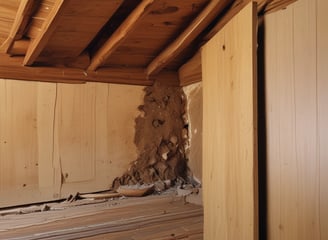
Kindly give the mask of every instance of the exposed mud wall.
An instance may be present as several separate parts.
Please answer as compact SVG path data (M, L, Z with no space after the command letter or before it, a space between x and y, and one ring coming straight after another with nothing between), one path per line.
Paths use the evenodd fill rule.
M189 124L189 139L188 156L188 160L189 158L188 164L190 171L194 178L201 182L202 178L202 96L203 98L202 91L202 83L198 82L187 86L183 88L186 96L186 110L188 118Z
M114 182L114 187L121 185L141 183L151 183L160 180L174 180L178 178L186 179L188 174L187 159L185 149L188 142L188 125L185 112L186 102L185 96L183 90L179 87L171 87L155 82L154 86L144 88L144 104L139 106L140 114L135 121L136 134L134 140L138 150L138 158L132 162L130 167L125 174Z

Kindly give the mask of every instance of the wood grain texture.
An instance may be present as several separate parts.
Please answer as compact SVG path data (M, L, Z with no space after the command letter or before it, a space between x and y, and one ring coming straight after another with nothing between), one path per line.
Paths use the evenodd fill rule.
M177 73L175 77L170 71L169 76L164 70L163 73L159 74L155 77L148 79L143 68L111 68L101 69L96 72L88 72L82 69L71 67L47 67L43 66L37 67L25 67L20 64L22 59L21 57L11 57L0 54L0 78L9 79L50 82L69 83L101 82L147 86L152 84L154 80L165 78L167 80L173 80L178 84L177 77Z
M178 72L179 74L179 78L180 84L181 86L185 86L191 84L202 81L202 71L201 58L201 54L199 50L188 62L187 62L182 66L180 67Z
M114 0L110 1L96 0L91 1L85 0L70 0L67 6L60 17L60 21L54 33L43 50L40 55L41 58L47 58L47 61L56 57L75 58L79 56L88 46L102 28L108 21L120 6L124 0ZM37 61L41 60L39 57Z
M39 163L39 154L41 145L38 144L38 127L43 127L38 125L37 114L37 105L33 104L37 102L38 90L37 85L32 83L21 83L17 81L7 81L1 80L0 89L1 94L0 137L0 177L0 190L1 194L0 203L0 208L7 204L24 203L22 200L24 199L28 202L32 200L37 196L37 198L43 200L47 197L49 197L47 188L41 194L39 191L38 167ZM41 131L47 129L39 129Z
M145 67L176 38L180 35L205 7L210 1L206 0L178 1L174 0L157 0L147 9L147 13L138 23L136 27L116 50L106 62L104 66L124 66Z
M249 3L249 0L235 0L229 7L226 11L226 12L218 21L215 25L206 35L203 40L205 42L212 38L218 31L224 27L224 25L228 23L231 19L235 15ZM257 3L257 8L258 14L262 14L264 13L277 11L284 8L292 3L296 1L297 0L255 0L253 1Z
M317 0L317 31L316 35L317 39L317 79L318 123L318 139L319 147L318 145L319 169L319 177L320 175L319 182L320 196L319 203L320 225L320 232L321 240L328 239L328 188L327 184L328 180L328 125L328 110L327 106L328 98L328 70L327 66L328 52L328 33L327 24L328 18L327 14L328 8L328 2L324 0Z
M0 80L0 196L0 207L24 204L40 201L47 201L64 197L77 192L91 192L109 189L114 178L121 174L127 169L130 162L136 158L136 150L134 144L134 120L138 113L138 106L142 103L143 87L98 83L80 84L76 85L43 83L8 80ZM129 99L124 98L128 92ZM123 151L117 151L118 147Z
M140 20L146 14L149 7L155 0L143 0L137 7L125 20L120 26L106 42L95 54L91 61L91 62L88 68L89 71L94 71L104 63L111 54L113 52L114 52L119 45L127 37L130 32L134 30Z
M20 2L19 0L9 0L5 1L2 1L0 4L1 17L0 18L1 19L0 24L0 46L2 45L4 41L6 41L7 38L15 19L16 13L17 9L18 10Z
M0 51L6 52L7 54L13 44L14 40L15 40L16 36L23 25L27 23L28 19L29 16L30 18L30 12L33 6L34 3L35 5L35 0L22 0L17 11L16 16L8 36L7 38L3 43L0 48Z
M267 137L267 161L268 183L267 187L268 209L268 239L282 240L293 239L298 239L302 240L311 239L317 240L326 239L325 234L327 224L328 214L324 211L326 204L322 204L322 200L327 198L326 186L322 187L326 181L325 173L323 173L327 158L320 157L321 149L328 144L321 134L325 129L320 119L327 114L327 107L323 108L322 101L326 101L325 83L320 81L318 68L324 63L323 56L327 59L328 53L324 52L325 46L317 43L324 41L324 35L319 34L317 8L318 1L300 0L283 11L271 14L265 17L265 65Z
M23 65L32 65L36 59L40 54L48 42L50 38L56 29L59 23L59 20L64 9L69 1L60 0L56 0L56 1L45 21L44 21L42 25L41 30L38 34L31 42L24 58Z
M183 198L177 199L172 194L165 196L155 196L111 201L112 204L104 203L93 203L90 201L89 205L59 204L53 206L61 211L50 211L12 216L6 216L0 217L1 228L9 230L1 233L1 238L11 240L19 238L20 239L98 239L135 240L154 239L158 240L171 239L196 239L201 240L203 235L203 211L202 207L191 204L184 204ZM77 201L76 204L82 201Z
M208 4L204 9L189 25L172 43L156 56L148 66L146 71L148 76L158 73L161 70L174 58L180 53L201 33L223 10L232 0L211 0Z
M257 104L256 95L257 91L256 68L256 4L250 3L225 26L219 33L202 48L203 94L203 178L204 212L204 239L243 239L248 240L258 239L257 220L257 118Z

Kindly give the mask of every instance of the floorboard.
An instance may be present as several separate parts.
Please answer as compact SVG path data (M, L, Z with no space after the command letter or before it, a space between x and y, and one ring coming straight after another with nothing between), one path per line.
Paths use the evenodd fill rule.
M203 209L201 206L188 203L182 198L171 195L165 196L152 196L140 198L132 198L120 200L108 200L104 202L78 206L75 202L75 205L61 210L4 216L0 216L0 239L17 240L58 239L62 240L69 239L86 239L90 240L101 239L108 239L143 240L147 239L158 240L183 239L203 239Z

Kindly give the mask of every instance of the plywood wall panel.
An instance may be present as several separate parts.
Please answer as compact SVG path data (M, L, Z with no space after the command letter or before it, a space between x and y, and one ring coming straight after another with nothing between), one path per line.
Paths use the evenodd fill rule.
M279 239L280 234L279 231L280 226L281 212L279 208L280 204L280 189L281 185L280 170L280 162L276 161L270 161L268 160L266 166L272 171L267 171L267 184L270 185L270 190L267 194L267 206L268 210L267 215L268 216L267 223L267 229L270 233L273 239ZM277 34L273 31L266 31L266 39L271 39L271 47L265 49L266 56L270 56L270 58L265 59L265 64L271 67L265 68L265 74L277 79L276 81L265 81L265 88L266 98L271 98L275 99L278 98L279 88L279 81L276 76L277 74L277 68L276 64L278 60L277 46ZM280 122L278 120L279 104L274 101L270 102L266 101L266 126L267 130L266 134L267 138L267 155L275 159L279 159L279 131L273 131L270 129L279 129ZM276 18L270 18L269 16L265 20L266 26L270 21L270 25L275 28L277 27L277 23ZM277 209L276 211L272 211L269 209ZM259 79L259 81L264 81L263 79Z
M320 89L325 89L324 83L320 87L317 70L324 58L328 57L327 52L321 59L317 57L317 53L321 53L324 48L320 47L317 41L322 42L322 37L317 34L317 1L305 0L299 0L285 10L265 16L265 67L267 138L267 169L268 177L267 184L268 214L267 239L281 240L298 239L302 240L311 239L319 240L324 239L323 234L328 225L324 226L321 223L327 221L328 217L322 210L327 204L322 202L325 189L324 185L325 179L322 166L326 160L320 157L319 147L326 145L326 141L320 137L325 128L320 123L321 117L326 115L327 108L320 108L321 99L326 102L327 91Z
M275 33L277 37L273 40L277 43L285 42L283 46L276 45L277 57L275 62L271 63L276 65L275 73L270 72L270 77L276 79L278 87L276 93L274 93L275 101L270 104L276 105L277 112L272 113L273 121L278 121L278 129L275 129L278 133L277 139L278 143L277 148L280 160L280 162L269 162L268 165L277 164L280 166L273 168L279 172L270 173L276 176L268 179L269 184L279 179L280 181L280 197L279 202L283 203L275 210L279 212L280 216L279 222L274 226L269 226L279 231L279 235L286 239L293 239L297 236L294 234L297 229L297 203L296 205L297 195L297 166L295 148L295 130L294 126L295 120L294 97L294 72L289 70L293 68L293 37L292 32L286 32L282 29L277 28ZM284 23L284 26L292 26L293 22L292 16L286 11L280 13L276 20L278 26ZM268 201L276 201L275 196L270 196ZM280 87L283 82L284 88ZM283 184L289 182L293 184ZM284 58L283 62L279 59Z
M127 168L130 162L136 158L136 150L134 144L134 120L139 113L138 106L142 104L144 93L141 86L114 85L102 83L77 84L72 85L17 81L11 80L0 80L0 207L57 199L79 192L90 192L108 189L115 177L122 175Z
M0 92L1 96L0 111L0 197L0 207L15 204L21 204L25 201L29 202L38 199L43 200L51 198L47 190L39 192L39 179L38 175L39 169L39 152L42 147L39 143L38 136L38 132L44 130L38 121L37 112L37 96L38 88L36 84L24 82L0 80Z
M249 240L258 238L257 225L257 153L256 130L257 126L256 103L256 57L255 52L256 40L255 27L256 21L255 4L250 3L223 28L218 34L205 45L202 51L203 95L203 184L204 206L204 239L242 239Z
M38 125L37 129L38 143L38 168L39 188L43 191L48 191L53 188L55 174L53 170L54 150L54 129L55 123L56 105L57 85L49 83L42 83L36 84L37 88L37 121ZM57 179L61 177L62 176L57 176Z
M293 17L294 25L293 29L294 41L294 54L295 108L295 132L297 165L298 199L298 239L320 239L319 220L319 207L317 201L319 197L319 160L317 154L317 83L316 79L317 75L316 70L316 27L316 5L314 0L298 1L294 6L295 9Z
M31 187L38 184L38 179L37 174L38 170L37 147L37 135L35 129L37 128L36 107L28 103L35 102L37 89L35 85L26 83L24 85L24 89L15 81L7 83L3 84L4 90L4 97L2 105L3 112L2 110L1 118L4 122L2 130L2 143L3 158L9 158L12 160L5 163L6 165L1 168L2 183L2 187L7 189L14 188L20 188ZM14 96L21 96L19 99ZM25 124L20 124L25 121Z
M320 234L322 240L328 239L328 184L327 186L328 178L328 114L328 109L327 105L328 101L328 69L327 65L328 59L328 30L327 26L328 18L327 14L328 8L328 1L324 0L317 0L317 49L317 83L318 105L318 143L319 169L319 177L320 182L319 186L320 192L319 207L320 213Z
M115 156L114 158L120 166L126 168L126 162L130 162L136 159L137 155L137 151L136 147L134 143L135 121L136 116L141 114L137 107L143 103L143 87L133 86L126 86L123 91L119 85L109 85L109 93L108 108L112 110L108 112L109 116L108 132L107 134L112 137L112 141L108 148L110 156ZM122 145L126 148L131 150L129 151L118 151L116 147ZM118 160L122 159L122 161Z
M78 182L91 180L95 178L95 129L96 125L95 118L95 103L96 93L94 84L83 84L79 85L65 84L58 84L57 103L56 125L58 134L58 148L62 171L65 182Z

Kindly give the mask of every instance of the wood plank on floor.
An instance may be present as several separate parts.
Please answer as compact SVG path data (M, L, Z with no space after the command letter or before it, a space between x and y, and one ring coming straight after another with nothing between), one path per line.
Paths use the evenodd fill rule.
M95 207L96 211L92 215L89 211L87 216L80 216L67 219L61 218L55 221L44 224L39 224L23 228L17 228L10 230L0 232L0 239L13 239L17 240L34 239L122 239L132 240L151 239L202 239L203 227L203 211L202 207L194 204L186 203L181 199L169 197L159 198L144 198L132 201L136 204L129 203L115 208L105 208L101 211ZM76 207L76 212L80 207ZM32 215L38 217L41 215Z

